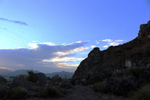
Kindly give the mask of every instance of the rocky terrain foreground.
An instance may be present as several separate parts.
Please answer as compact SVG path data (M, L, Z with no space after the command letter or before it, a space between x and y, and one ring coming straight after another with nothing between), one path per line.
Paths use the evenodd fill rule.
M85 86L74 86L72 91L67 95L63 97L57 98L42 99L34 98L24 99L27 100L130 100L129 98L125 98L119 97L112 95L108 94L104 94L96 92L89 87Z

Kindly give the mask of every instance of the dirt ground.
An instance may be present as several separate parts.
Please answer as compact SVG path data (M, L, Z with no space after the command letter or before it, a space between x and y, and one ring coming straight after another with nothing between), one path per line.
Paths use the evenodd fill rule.
M51 98L47 99L37 98L29 98L25 100L131 100L128 98L116 97L116 96L109 94L104 94L93 91L91 88L84 86L74 86L73 91L69 94L63 97L59 98Z

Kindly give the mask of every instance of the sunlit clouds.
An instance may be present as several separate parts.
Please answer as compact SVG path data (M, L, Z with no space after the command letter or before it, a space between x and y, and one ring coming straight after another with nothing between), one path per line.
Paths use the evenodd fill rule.
M37 41L32 41L32 43L28 43L28 46L32 47L29 49L36 49L40 46L37 45L42 45L40 44L51 46L55 46L57 44L50 42L37 43Z
M63 68L72 69L70 68L75 68L80 64L74 64L62 63L57 63L58 67Z
M69 43L62 44L58 45L56 43L50 42L44 42L32 41L32 42L27 44L28 46L28 48L19 47L15 49L0 49L0 66L4 66L2 67L0 67L0 69L8 69L12 70L23 69L29 69L38 70L43 72L47 72L64 71L75 71L81 61L85 59L90 51L94 48L97 47L103 48L107 48L110 46L116 46L123 42L125 40L119 40L106 39L98 41L95 44L91 42L85 41L80 41ZM100 46L103 42L104 45L106 42L106 45Z
M43 62L72 62L81 61L86 58L82 58L68 57L53 57L55 58L48 59L44 59Z
M89 47L94 48L96 47L96 45L92 45Z
M65 52L59 52L61 51L54 53L59 56L63 56L75 53L83 51L89 49L89 47L78 47L80 48L76 48L72 50Z
M89 49L89 47L84 46L89 42L83 42L83 41L71 43L67 45L56 45L55 43L49 42L38 43L36 40L35 42L29 43L28 42L28 46L30 46L30 48L26 48L8 49L1 49L0 52L0 66L4 66L2 67L0 67L2 69L8 69L12 70L23 69L30 69L37 70L41 71L46 72L62 71L62 70L67 71L74 71L77 67L78 65L85 57L80 54L80 57L75 56L79 54L79 53Z
M4 67L0 67L0 69L8 69L10 68Z
M30 43L27 45L31 47L31 49L37 49L38 47L39 46L35 43Z
M43 62L51 62L55 63L57 67L66 68L72 69L70 68L75 68L79 65L78 62L79 61L80 62L84 59L86 58L82 58L70 57L53 57L55 58L48 59L44 59ZM76 62L76 64L71 64L72 62Z
M104 48L108 48L110 46L117 46L125 41L123 40L115 40L109 39L105 39L103 40L102 41L102 42L106 42L107 44L102 47Z

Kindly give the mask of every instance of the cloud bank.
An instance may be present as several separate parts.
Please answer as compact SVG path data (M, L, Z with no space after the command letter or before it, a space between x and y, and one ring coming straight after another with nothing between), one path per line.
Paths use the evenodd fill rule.
M77 61L80 61L84 59L85 58L79 57L74 57L77 53L89 49L84 45L88 43L86 42L84 42L80 41L82 42L77 42L66 45L55 45L55 44L50 42L40 43L29 43L29 46L32 48L26 49L27 48L13 49L1 49L0 52L0 68L7 69L15 70L20 69L31 69L38 70L44 72L52 72L65 70L66 71L74 71L78 65Z
M28 24L24 22L20 21L12 20L4 18L1 18L0 16L0 20L3 21L10 22L11 23L18 24L26 26L28 26Z

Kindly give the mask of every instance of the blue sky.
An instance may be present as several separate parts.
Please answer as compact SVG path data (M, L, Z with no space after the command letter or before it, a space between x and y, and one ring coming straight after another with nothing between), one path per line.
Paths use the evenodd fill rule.
M13 70L20 69L29 69L40 70L44 72L49 72L65 70L66 71L74 71L82 59L86 58L88 53L93 47L97 46L102 50L107 49L111 45L115 46L129 41L137 37L139 29L140 24L147 23L150 18L150 0L87 0L0 0L0 64L0 68ZM21 53L22 56L20 56L20 51ZM10 64L7 63L9 60ZM8 56L8 52L10 53ZM16 59L20 59L19 61Z

